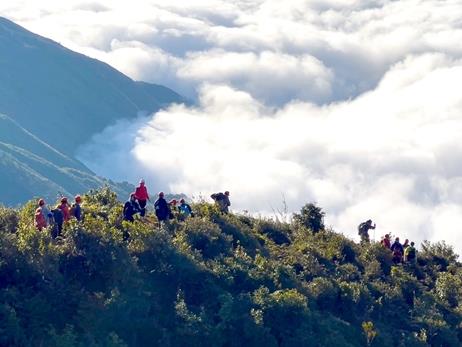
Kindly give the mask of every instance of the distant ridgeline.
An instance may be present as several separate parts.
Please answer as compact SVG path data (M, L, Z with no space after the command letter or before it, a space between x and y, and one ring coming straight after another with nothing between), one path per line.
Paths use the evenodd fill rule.
M204 203L192 204L196 217L180 221L174 219L160 230L153 214L132 223L122 221L122 206L108 188L83 195L84 222L78 223L74 220L65 226L62 239L52 240L47 230L39 232L32 225L36 201L29 202L19 210L0 208L0 346L343 346L347 347L370 346L462 346L462 267L452 249L443 242L434 244L424 243L421 247L415 264L393 265L390 251L378 243L361 246L342 235L322 227L316 232L308 227L305 208L289 223L233 214L221 214L215 205ZM129 241L123 241L124 231L130 233Z
M6 19L0 17L0 199L0 203L11 205L27 201L31 196L53 197L61 192L69 195L107 184L124 196L132 189L126 184L117 184L98 177L74 157L76 149L90 140L92 136L100 132L108 126L123 118L136 118L139 112L154 112L171 103L186 102L181 96L163 86L134 81L106 64L69 50L55 42L32 33Z

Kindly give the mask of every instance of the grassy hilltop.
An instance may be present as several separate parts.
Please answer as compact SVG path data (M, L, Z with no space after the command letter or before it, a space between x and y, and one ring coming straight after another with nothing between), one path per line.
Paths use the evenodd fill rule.
M421 245L417 265L393 266L390 252L376 243L363 248L341 234L328 230L314 233L304 225L303 211L291 224L239 215L220 215L213 205L202 203L194 205L196 217L183 222L172 222L168 228L159 231L154 217L128 224L121 220L122 206L110 190L104 189L84 195L85 221L81 224L72 221L65 229L63 240L52 241L48 233L35 231L33 224L34 201L19 210L0 208L0 346L304 346L460 346L462 342L462 267L452 249L444 243ZM128 229L131 235L130 242L123 241L123 229Z

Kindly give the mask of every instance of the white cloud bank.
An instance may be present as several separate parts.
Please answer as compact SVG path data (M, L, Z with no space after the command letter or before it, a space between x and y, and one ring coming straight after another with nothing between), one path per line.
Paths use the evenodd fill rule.
M462 232L459 228L462 217L462 95L459 90L462 77L462 5L459 1L415 0L393 1L300 1L253 0L241 1L205 0L191 2L177 1L139 1L136 6L122 1L68 1L65 5L49 0L36 4L29 0L1 3L0 12L37 32L53 38L68 46L108 62L134 78L166 84L189 96L200 95L197 107L174 106L148 119L141 119L128 130L126 123L110 128L82 153L87 163L100 173L117 178L127 177L135 181L142 171L155 189L207 195L216 190L230 189L234 208L268 213L281 206L283 195L291 211L297 210L304 202L315 201L328 212L326 223L356 238L356 225L371 217L378 225L377 235L387 232L420 241L445 239L462 252ZM116 144L118 150L108 150Z

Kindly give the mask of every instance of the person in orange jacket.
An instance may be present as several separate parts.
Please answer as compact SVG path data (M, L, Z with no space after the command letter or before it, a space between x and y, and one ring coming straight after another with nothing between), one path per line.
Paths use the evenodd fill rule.
M61 203L59 206L63 214L64 222L69 221L71 218L70 210L70 206L66 197L64 197L61 199Z
M141 209L140 214L141 217L144 217L146 213L146 205L148 200L150 200L150 199L144 179L140 179L139 185L136 189L134 195Z

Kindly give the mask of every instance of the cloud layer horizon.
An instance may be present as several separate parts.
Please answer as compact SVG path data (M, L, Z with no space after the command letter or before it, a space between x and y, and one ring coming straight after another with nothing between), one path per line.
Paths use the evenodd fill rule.
M459 43L462 36L462 5L456 1L355 1L322 0L281 2L273 0L251 0L243 1L203 0L188 4L181 1L140 1L136 8L121 1L70 1L65 4L49 0L36 4L30 0L1 3L0 13L33 31L56 40L68 47L106 62L135 79L163 84L197 101L196 106L175 105L152 116L142 117L133 123L120 122L99 135L78 154L83 161L98 173L112 178L136 181L142 174L153 188L206 196L217 190L231 190L233 208L271 215L285 203L290 211L296 211L306 202L315 201L327 211L326 223L357 239L356 225L371 217L378 225L376 238L388 232L415 241L444 239L461 251L462 235L457 229L462 216L462 145L459 140L462 130L462 97L458 88L462 75L462 50Z

